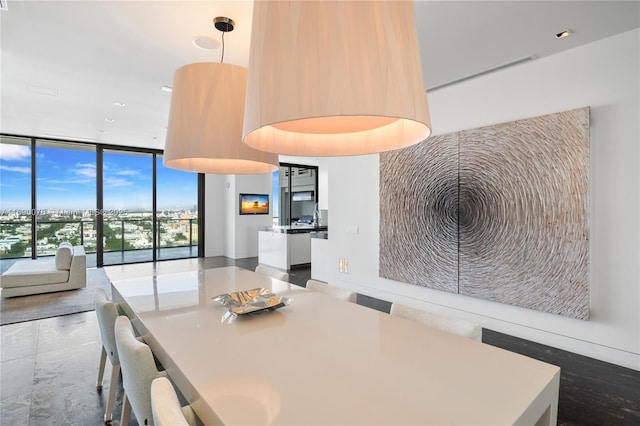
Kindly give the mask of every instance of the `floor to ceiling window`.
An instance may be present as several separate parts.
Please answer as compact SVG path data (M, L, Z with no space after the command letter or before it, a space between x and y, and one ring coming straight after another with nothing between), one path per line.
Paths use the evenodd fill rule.
M32 235L32 199L31 195L32 169L32 153L31 140L27 138L0 136L0 258L31 257Z
M53 255L60 242L65 241L86 246L88 267L198 256L200 228L198 221L200 200L204 189L204 179L196 174L165 168L162 164L161 152L157 150L107 147L103 145L0 135L0 259L10 259Z
M157 216L157 259L171 259L179 257L193 257L197 255L198 237L198 183L197 174L186 172L164 167L161 156L157 156L156 160Z
M96 253L96 226L95 221L96 207L96 154L94 145L44 140L36 140L35 150L36 178L36 252L37 256L54 255L60 242L68 241L75 245L83 244L87 253Z
M105 149L103 153L102 182L103 191L102 210L104 265L151 261L153 260L154 235L153 216L154 211L153 200L153 155L145 152L130 152L118 150Z

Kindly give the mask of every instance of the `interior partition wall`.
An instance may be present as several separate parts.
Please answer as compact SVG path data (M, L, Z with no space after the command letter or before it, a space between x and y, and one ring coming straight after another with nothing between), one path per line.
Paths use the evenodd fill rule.
M202 256L203 205L200 201L204 190L204 179L197 174L165 168L162 164L162 152L158 150L109 146L100 144L6 135L0 135L0 259L11 259L54 255L56 247L63 241L84 245L88 255L88 266L97 266Z

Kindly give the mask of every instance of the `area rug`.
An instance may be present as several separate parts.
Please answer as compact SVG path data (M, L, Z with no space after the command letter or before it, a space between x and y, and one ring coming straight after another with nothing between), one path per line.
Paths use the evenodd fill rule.
M87 288L51 293L0 299L0 325L4 325L47 318L75 313L90 311L94 311L94 296L96 288L104 288L110 298L111 293L110 281L102 268L88 268L87 273Z

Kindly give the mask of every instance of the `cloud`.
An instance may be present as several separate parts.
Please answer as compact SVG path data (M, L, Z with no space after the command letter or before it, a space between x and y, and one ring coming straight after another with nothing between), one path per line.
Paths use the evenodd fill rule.
M4 161L30 161L31 151L29 146L10 144L4 144L0 144L0 159Z
M12 166L0 165L0 170L11 172L23 173L27 174L31 173L31 168L29 167L18 167Z
M96 165L92 163L78 163L75 165L76 169L74 171L75 174L80 176L82 177L91 178L95 178L96 176Z
M117 175L124 176L128 176L139 175L140 173L139 171L133 170L124 170L114 173Z
M78 169L74 172L78 175L83 176L81 177L95 178L96 176L96 170L94 169L90 169L86 168L88 169Z
M104 183L106 188L107 187L111 187L109 188L117 187L128 186L132 185L132 183L126 179L112 178L106 177Z
M94 180L90 179L80 179L82 178L76 179L48 179L44 178L42 179L38 179L38 180L48 184L86 184L95 182Z
M61 187L43 187L43 189L54 191L68 192L69 190L69 188Z

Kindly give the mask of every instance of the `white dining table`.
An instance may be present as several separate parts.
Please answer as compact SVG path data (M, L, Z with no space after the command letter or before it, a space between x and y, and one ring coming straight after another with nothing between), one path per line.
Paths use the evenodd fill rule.
M251 425L281 424L286 425L459 425L556 424L560 371L558 367L492 346L435 329L359 305L342 301L238 267L218 268L112 280L113 298L122 308L204 424ZM258 315L229 316L227 308L211 299L216 295L262 287L290 299L290 305Z

